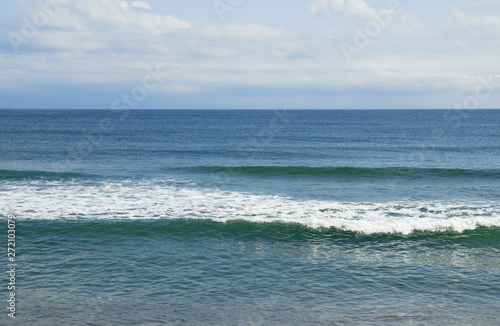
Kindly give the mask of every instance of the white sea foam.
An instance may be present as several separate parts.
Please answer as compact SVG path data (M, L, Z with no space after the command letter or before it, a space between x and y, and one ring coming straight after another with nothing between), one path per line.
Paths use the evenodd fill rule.
M191 185L180 185L173 182L155 182L151 181L129 182L94 182L90 183L47 181L33 181L22 184L15 182L0 182L0 193L3 208L0 214L14 213L24 219L209 219L224 222L234 220L244 220L254 222L273 222L298 223L313 228L330 227L367 234L380 233L395 233L408 234L414 231L442 231L449 230L461 232L483 226L500 226L500 204L496 202L458 202L454 203L434 202L396 202L374 203L302 200L286 197L197 188Z

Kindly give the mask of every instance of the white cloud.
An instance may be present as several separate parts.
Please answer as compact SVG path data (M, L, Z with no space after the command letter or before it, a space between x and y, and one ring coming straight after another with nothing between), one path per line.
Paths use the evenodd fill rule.
M236 24L220 27L209 27L198 31L199 35L209 38L220 39L243 40L280 40L300 37L299 34L283 29L275 28L260 24Z
M169 49L164 43L164 36L177 32L191 29L190 23L170 15L163 15L150 10L144 10L149 4L141 1L135 2L130 6L126 0L87 0L70 2L59 10L56 16L47 23L48 28L41 28L34 43L42 48L60 51L76 51L80 52L95 51L126 52L131 51L141 53L169 53Z
M453 8L453 18L455 19L455 23L462 27L475 28L479 28L484 29L488 31L494 31L498 33L500 29L500 17L491 14L489 15L474 15L468 14L456 8Z
M307 4L306 3L306 8L312 13L316 15L334 16L338 14L341 14L345 16L350 16L367 19L371 18L378 12L368 5L365 1L361 0L313 0Z
M199 52L203 55L214 57L233 57L238 54L238 52L232 49L225 48L221 47L209 47L211 46L203 48Z
M86 0L68 4L71 11L70 15L77 21L83 21L90 26L114 28L123 30L130 29L137 31L137 28L149 33L160 34L168 33L174 30L179 29L189 28L192 26L187 22L179 19L170 15L161 15L150 11L146 12L138 9L146 9L150 8L148 3L140 1L133 3L132 8L126 1L120 0ZM56 19L61 19L57 16Z
M132 3L132 7L136 8L140 8L144 9L149 10L151 9L151 5L149 3L142 1L135 1Z

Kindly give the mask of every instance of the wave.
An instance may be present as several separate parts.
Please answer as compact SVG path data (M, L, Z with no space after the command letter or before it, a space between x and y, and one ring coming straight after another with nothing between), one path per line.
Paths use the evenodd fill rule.
M27 237L35 238L40 235L60 235L76 234L83 238L99 238L106 239L111 233L114 237L128 240L132 237L179 239L183 241L203 238L232 239L237 242L246 241L273 241L302 243L313 247L326 245L318 241L325 240L331 245L338 246L340 250L353 244L359 245L366 241L371 245L375 239L383 249L382 242L406 239L402 246L427 245L434 247L438 245L464 245L483 248L488 247L499 248L500 227L479 227L473 230L465 230L461 233L446 230L441 232L425 231L416 231L410 234L385 233L371 234L361 234L356 232L334 228L314 229L301 224L277 222L257 223L241 220L230 221L223 223L211 220L179 219L152 219L147 220L97 220L75 221L61 220L55 221L23 220L23 231Z
M500 178L500 170L496 169L487 170L459 169L427 168L397 167L376 168L356 167L318 167L296 166L237 166L233 167L217 166L198 166L200 167L179 168L177 169L201 173L222 173L263 176L306 176L329 177L355 177L378 178L424 178L428 177L441 178Z
M57 179L80 178L91 177L95 175L72 172L61 172L47 171L25 170L0 170L0 180L30 179Z
M500 179L500 170L496 169L483 169L479 170L467 169L416 168L406 167L369 168L363 167L318 167L296 166L197 166L193 167L183 167L161 168L159 174L164 174L173 171L183 171L191 173L213 174L222 173L234 176L279 177L311 177L334 178L361 178L384 179L402 178L411 179L438 178ZM39 179L52 180L76 178L86 179L100 177L96 174L72 172L67 172L27 170L0 170L0 180L30 179L35 180ZM120 171L112 171L115 178L120 176ZM155 173L154 169L147 172Z
M497 201L473 202L434 202L430 201L410 202L401 201L380 203L368 202L347 202L323 200L299 200L288 197L190 187L170 181L137 181L131 182L105 181L88 183L39 180L21 184L17 182L3 182L2 204L5 208L0 214L14 214L22 219L37 220L59 220L63 219L86 220L134 220L163 219L210 220L219 222L242 221L253 223L277 223L296 224L315 229L334 229L365 234L410 234L416 232L462 232L482 227L500 227L500 205Z

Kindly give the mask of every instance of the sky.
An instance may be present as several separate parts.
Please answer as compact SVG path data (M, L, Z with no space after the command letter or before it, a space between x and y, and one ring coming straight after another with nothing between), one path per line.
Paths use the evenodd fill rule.
M453 0L427 1L405 0L161 0L2 0L0 7L0 108L155 109L354 109L457 109L500 108L500 0Z

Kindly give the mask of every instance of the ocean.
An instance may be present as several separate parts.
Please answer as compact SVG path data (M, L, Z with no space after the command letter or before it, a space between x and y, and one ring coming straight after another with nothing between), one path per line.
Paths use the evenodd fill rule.
M320 111L276 109L261 110L0 110L0 214L4 248L15 241L15 256L4 255L2 325L444 325L500 325L500 110L352 110ZM9 272L15 270L15 289L9 290ZM15 315L8 309L15 297Z

